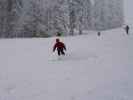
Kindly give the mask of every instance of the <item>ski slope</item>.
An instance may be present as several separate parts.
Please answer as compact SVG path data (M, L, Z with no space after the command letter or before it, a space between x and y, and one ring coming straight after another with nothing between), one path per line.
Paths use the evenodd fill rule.
M90 33L86 35L72 37L60 38L66 45L67 49L66 56L58 60L57 54L52 52L52 47L55 41L56 37L44 39L43 38L23 39L1 39L0 42L0 100L133 100L133 77L132 79L133 73L133 36L131 32L128 37L122 29L116 29L112 30L103 32L99 38L95 33Z

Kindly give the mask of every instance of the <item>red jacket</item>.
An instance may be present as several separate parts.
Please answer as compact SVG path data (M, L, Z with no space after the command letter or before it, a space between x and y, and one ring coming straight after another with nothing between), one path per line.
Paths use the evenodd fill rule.
M56 48L59 49L67 50L66 49L65 44L61 42L56 42L53 48L53 50L54 52Z

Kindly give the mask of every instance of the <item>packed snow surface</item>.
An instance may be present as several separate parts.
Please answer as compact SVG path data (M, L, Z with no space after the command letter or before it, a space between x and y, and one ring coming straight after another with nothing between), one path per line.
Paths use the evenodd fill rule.
M96 33L91 32L87 35L78 36L62 38L61 39L66 45L67 49L66 56L58 58L57 54L52 52L53 45L56 37L50 38L45 39L45 38L19 39L1 39L0 42L0 100L133 100L133 77L132 79L133 73L133 37L132 33L126 35L124 29L113 29L115 30L106 31L102 32L101 36L99 38Z

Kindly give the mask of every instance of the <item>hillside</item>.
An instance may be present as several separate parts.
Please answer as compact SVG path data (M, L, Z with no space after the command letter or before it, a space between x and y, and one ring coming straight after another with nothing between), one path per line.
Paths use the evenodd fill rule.
M128 37L122 29L113 29L115 30L107 31L103 32L99 38L96 34L89 33L91 34L86 35L71 37L60 38L66 44L67 48L67 53L65 57L62 57L60 61L55 53L52 52L52 47L56 37L44 39L46 38L19 39L1 39L0 42L0 100L132 100L133 98L133 85L132 87L133 81L132 77L133 73L133 45L132 47L133 40L133 36L131 33Z

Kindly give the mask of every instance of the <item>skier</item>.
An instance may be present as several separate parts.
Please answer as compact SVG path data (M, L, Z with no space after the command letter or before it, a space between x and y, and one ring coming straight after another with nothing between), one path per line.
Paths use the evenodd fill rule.
M63 33L61 32L57 32L56 36L60 36L59 37L63 35Z
M56 49L58 53L58 56L63 55L65 55L64 49L66 52L66 47L64 43L62 41L61 43L58 37L56 40L56 42L53 47L53 51L54 53Z
M97 35L100 36L101 34L101 32L98 32Z
M127 35L129 34L129 26L127 24L125 28Z

